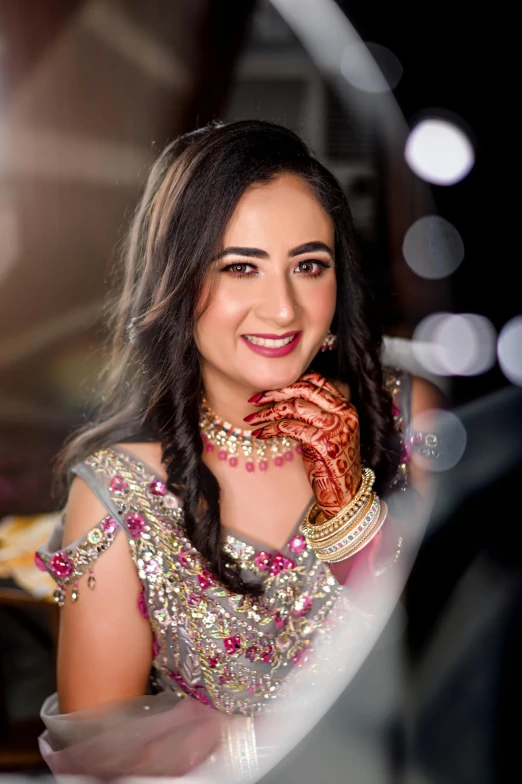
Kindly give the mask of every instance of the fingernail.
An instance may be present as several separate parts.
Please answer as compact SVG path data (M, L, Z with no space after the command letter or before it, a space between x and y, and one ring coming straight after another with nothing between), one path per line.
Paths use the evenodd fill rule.
M256 394L247 400L249 401L247 402L255 404L256 403L263 397L264 393L262 392Z
M252 431L251 433L252 437L258 437L261 432L262 432L263 428L261 427L262 428L257 428L257 429Z
M257 412L253 412L253 413L244 417L244 421L246 422L250 422L251 420L257 416Z

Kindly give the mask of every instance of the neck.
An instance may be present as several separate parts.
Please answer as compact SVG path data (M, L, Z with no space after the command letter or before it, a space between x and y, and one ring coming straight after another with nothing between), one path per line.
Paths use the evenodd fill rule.
M235 427L245 430L250 429L243 419L247 415L260 409L247 401L249 398L262 390L237 384L231 380L209 370L203 370L203 383L205 397L208 405L218 417L230 423Z

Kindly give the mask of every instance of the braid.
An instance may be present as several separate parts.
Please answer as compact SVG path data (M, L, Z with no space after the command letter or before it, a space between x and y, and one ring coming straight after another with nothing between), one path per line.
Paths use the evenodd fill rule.
M233 592L242 594L259 595L262 591L260 586L246 582L241 576L239 565L235 562L229 563L221 545L220 500L220 489L217 479L202 460L203 444L199 428L201 389L201 377L196 353L192 350L185 355L184 370L181 379L158 406L157 413L160 436L163 452L163 461L167 468L167 487L182 494L184 507L184 525L187 537L203 557L211 566L213 575L226 587Z

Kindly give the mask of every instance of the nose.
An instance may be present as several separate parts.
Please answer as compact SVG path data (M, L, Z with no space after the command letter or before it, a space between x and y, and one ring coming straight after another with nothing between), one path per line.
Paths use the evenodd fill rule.
M295 319L298 308L296 293L293 288L292 283L285 275L272 277L267 281L260 299L257 306L257 315L262 319L267 322L271 321L282 326L290 325Z

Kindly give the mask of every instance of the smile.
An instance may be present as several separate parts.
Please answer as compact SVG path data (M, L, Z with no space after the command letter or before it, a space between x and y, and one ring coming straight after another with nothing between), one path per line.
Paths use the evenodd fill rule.
M242 335L241 338L248 347L256 353L269 357L278 357L285 356L291 353L297 345L301 337L302 331L285 334L281 336L273 335Z

